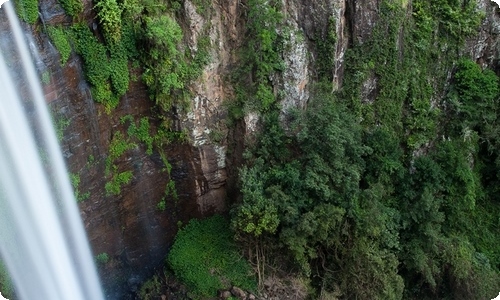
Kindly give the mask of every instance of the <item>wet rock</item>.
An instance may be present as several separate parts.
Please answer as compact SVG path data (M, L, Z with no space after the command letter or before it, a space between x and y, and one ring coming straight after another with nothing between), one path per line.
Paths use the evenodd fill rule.
M219 298L221 299L225 299L223 300L230 298L232 296L231 292L227 290L222 290L224 291L219 291Z
M235 286L233 286L231 290L231 294L236 297L240 299L246 299L247 295L243 290Z

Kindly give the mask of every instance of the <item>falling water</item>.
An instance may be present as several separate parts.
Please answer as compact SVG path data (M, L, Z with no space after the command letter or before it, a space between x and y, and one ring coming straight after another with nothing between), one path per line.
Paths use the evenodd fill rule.
M102 300L103 296L86 237L64 163L36 73L18 21L11 6L7 1L0 10L5 10L10 26L11 35L17 48L16 52L22 62L22 69L15 70L16 78L15 82L7 65L13 66L12 58L4 56L11 44L5 45L0 54L0 252L3 260L6 264L15 286L17 295L22 299L42 299L59 300L78 299ZM19 78L24 76L29 88L29 95L21 94L16 87Z

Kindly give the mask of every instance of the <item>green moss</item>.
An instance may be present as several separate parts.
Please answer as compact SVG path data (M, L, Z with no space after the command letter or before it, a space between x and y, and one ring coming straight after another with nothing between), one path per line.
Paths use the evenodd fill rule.
M71 47L67 36L65 30L61 27L47 26L47 32L54 45L59 52L61 56L61 60L60 61L62 66L64 66L71 54Z

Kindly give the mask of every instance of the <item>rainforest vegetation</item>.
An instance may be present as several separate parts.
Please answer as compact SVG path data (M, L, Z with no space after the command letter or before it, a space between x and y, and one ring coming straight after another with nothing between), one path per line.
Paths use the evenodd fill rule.
M238 171L239 196L228 200L232 207L227 215L192 221L181 228L166 260L166 268L190 289L190 296L199 299L215 297L218 290L235 284L257 294L270 275L300 278L310 299L493 299L500 291L500 120L500 89L497 71L483 68L462 51L465 41L476 34L484 16L474 0L379 0L379 19L369 39L361 43L352 37L345 58L345 73L340 90L332 87L336 37L334 19L330 20L328 28L318 31L314 53L316 73L310 80L310 97L306 109L282 112L280 101L287 96L275 91L273 79L284 71L283 57L290 34L279 0L245 0L245 41L238 53L239 64L228 81L235 87L234 97L226 102L230 131L250 112L258 113L260 130L244 152L244 164ZM131 180L131 171L117 172L113 161L138 144L144 144L148 152L161 151L164 144L185 139L185 133L172 130L170 119L173 110L187 112L190 99L189 84L198 77L209 59L209 35L200 36L196 52L180 46L184 38L180 18L183 1L139 0L94 0L101 36L97 37L86 24L79 23L76 16L83 10L80 1L61 0L61 5L74 20L72 26L44 28L61 55L61 65L65 64L72 50L81 56L94 99L111 114L128 88L130 80L142 80L156 109L150 119L123 118L121 122L130 126L129 131L114 133L106 165L106 190L109 195L120 195L120 188ZM31 23L36 21L33 0L18 1L20 18ZM140 294L143 299L151 299L161 281L156 276L146 283ZM194 1L200 14L207 15L212 11L209 1ZM362 86L367 80L376 81L376 88L367 96ZM165 193L177 197L172 180ZM3 283L4 271L0 268L0 286L8 286ZM168 176L171 167L162 153ZM130 69L138 71L140 78L133 78ZM72 179L78 188L79 177Z
M236 240L249 250L249 258L255 266L259 282L274 268L294 270L310 279L312 298L337 299L493 299L500 290L500 249L498 245L500 204L498 200L498 116L499 82L494 70L483 69L460 52L465 39L475 33L483 17L473 1L412 1L412 18L407 17L407 1L380 1L380 18L370 40L360 44L353 40L347 54L345 78L341 90L332 92L332 48L335 38L328 29L318 40L318 75L312 88L310 100L306 111L288 111L285 127L280 120L279 95L272 97L269 78L282 71L278 53L284 39L271 28L280 23L278 2L248 1L250 11L259 9L259 17L273 16L270 22L249 18L248 33L252 39L245 50L252 55L248 58L245 82L253 82L242 92L254 96L237 106L258 107L262 117L261 133L246 153L246 164L240 171L241 199L234 204L230 217ZM362 83L369 79L378 81L372 101L362 98ZM449 69L453 77L446 85Z

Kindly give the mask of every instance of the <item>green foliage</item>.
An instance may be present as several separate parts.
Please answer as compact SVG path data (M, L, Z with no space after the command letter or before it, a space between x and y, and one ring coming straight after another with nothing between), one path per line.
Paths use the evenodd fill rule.
M490 241L498 239L498 199L500 134L497 118L499 89L497 75L467 60L457 61L463 40L474 33L482 18L473 1L438 1L414 0L411 5L403 1L381 1L378 7L379 17L371 35L362 41L355 37L345 57L343 87L332 95L331 71L335 61L335 20L329 20L327 28L318 28L316 65L321 83L313 92L305 114L290 114L286 135L277 118L279 108L271 98L276 98L268 81L281 66L265 64L267 58L280 51L280 31L266 31L268 23L280 28L263 7L273 3L256 1L248 1L248 40L242 61L247 68L236 74L243 84L235 89L236 99L227 110L241 118L248 108L261 111L262 131L254 147L245 156L248 164L240 170L242 200L232 208L232 225L239 238L247 236L251 247L262 247L257 237L265 236L268 244L278 244L313 281L322 294L336 294L339 298L360 299L491 299L498 284L500 251ZM445 85L454 66L453 78L449 86ZM252 11L252 4L259 8L260 16Z
M177 192L176 190L175 181L173 181L171 178L167 184L164 193L165 196L172 196L176 201L178 198ZM170 175L170 170L169 172L169 177Z
M404 286L403 280L398 273L398 260L396 255L392 252L380 247L377 242L364 237L361 237L355 240L355 245L350 250L345 258L347 262L345 265L346 270L341 273L340 285L342 290L347 292L348 298L359 299L402 299Z
M331 53L335 53L337 40L336 33L336 23L335 18L331 17L328 21L328 25L325 33L318 35L317 39L316 44L318 55L317 61L321 63L318 66L318 78L325 79L330 81L333 80L333 69L335 66L334 57Z
M16 12L19 18L23 21L30 24L35 24L38 19L38 0L15 0L14 3Z
M70 124L70 120L60 115L55 111L53 109L52 114L52 118L54 127L58 141L60 142L63 140L64 136L64 132L66 129Z
M182 31L178 23L172 18L166 15L155 17L145 17L145 36L148 42L152 46L149 50L150 55L150 59L145 62L145 70L143 75L143 79L150 91L150 95L157 105L165 111L169 111L174 102L174 93L180 92L183 87L186 80L187 72L187 64L182 54L177 48L179 42L182 38Z
M71 47L67 36L65 30L61 27L59 27L47 26L47 31L49 35L50 38L54 44L54 45L59 52L61 56L61 66L64 66L71 54Z
M106 159L106 163L105 176L111 179L105 184L105 188L107 196L114 195L119 195L121 192L121 187L126 184L130 183L133 176L132 171L118 172L118 167L114 164L116 160L122 156L125 152L136 147L136 145L125 138L122 132L118 131L114 134L110 143L108 156Z
M160 202L157 203L157 209L163 212L164 211L166 210L166 202L165 198L162 198Z
M109 63L111 84L113 91L117 96L121 96L125 94L129 87L129 75L128 64L127 49L125 49L124 44L119 43L109 46L110 58Z
M153 276L153 277L149 279L141 285L141 287L139 291L139 299L144 300L151 300L155 299L160 295L161 289L161 283L160 279L157 274Z
M122 41L108 44L108 47L100 43L87 26L82 24L78 24L72 26L72 36L75 46L75 51L83 57L85 75L92 87L91 89L93 97L98 103L102 103L108 113L118 105L120 97L128 90L129 80L128 59L133 53L134 44L130 40L130 36Z
M221 143L226 137L226 135L224 131L220 129L216 128L215 128L210 131L209 136L210 140L215 143Z
M108 44L113 44L119 42L121 37L122 15L122 9L116 0L99 0L94 7L97 11L97 16L102 27L104 36Z
M75 25L72 27L73 35L75 42L75 51L82 56L84 63L84 68L87 79L92 86L92 95L97 102L104 104L110 108L114 108L111 98L112 97L111 88L109 81L110 70L106 47L100 43L87 26L82 24L83 25Z
M439 0L430 2L430 10L432 14L439 22L439 29L441 29L455 39L462 41L467 37L476 32L477 32L478 27L481 23L483 16L478 10L477 3L470 1L464 1L464 2L453 0Z
M127 131L128 136L136 138L145 144L147 148L146 152L149 156L152 154L154 138L150 133L150 125L148 117L142 117L139 122L138 127L135 122L131 121L130 125ZM127 120L123 119L122 118L122 122Z
M83 4L81 0L59 0L59 2L65 11L67 15L68 15L74 18L78 16L83 10Z
M259 236L266 232L271 234L275 233L279 224L278 212L276 207L273 203L269 203L264 194L264 187L260 177L263 166L263 161L259 160L255 167L250 169L244 168L240 170L240 178L242 185L241 191L244 197L242 204L236 207L233 211L232 226L237 232L241 232L255 236Z
M210 57L209 53L210 39L204 34L208 32L209 27L203 28L203 32L198 38L197 50L194 52L188 49L184 50L179 46L183 38L182 29L174 17L173 11L180 9L181 5L177 0L166 3L156 0L139 1L135 0L127 0L119 3L119 9L112 9L111 17L120 13L124 23L113 27L120 27L121 37L120 44L126 49L127 57L135 59L141 62L143 72L142 79L148 88L149 95L159 109L164 112L169 112L173 106L185 111L190 105L189 100L190 94L186 87L189 83L200 75L203 68L208 62ZM204 0L196 4L206 4L209 4ZM107 38L108 44L112 44L117 41L110 42ZM104 13L103 18L107 17L108 13ZM115 53L110 48L111 56Z
M462 122L461 127L456 129L461 131L467 127L473 128L482 123L491 123L496 120L497 98L499 94L499 83L498 78L492 70L482 70L474 61L462 59L458 62L456 72L454 76L453 88L450 92L448 96L452 106L453 111Z
M109 176L112 170L114 161L124 154L127 151L136 147L136 145L128 141L120 131L116 131L110 143L108 156L106 159L106 165L105 176Z
M75 195L75 200L76 198L77 202L81 202L88 199L90 196L90 192L88 192L81 194L79 187L81 179L79 174L70 173L69 177L70 177L71 184L72 184Z
M280 26L282 21L282 15L279 9L280 4L276 1L255 0L251 0L247 2L248 10L246 41L242 55L242 66L234 75L237 79L238 85L235 100L238 106L248 110L265 112L270 110L277 100L272 86L271 81L275 73L283 70L283 59L280 52L283 48L283 37L278 34L277 30ZM234 114L232 117L236 118L239 116Z
M280 241L293 256L298 264L307 274L311 273L310 261L323 255L323 248L331 247L336 248L341 246L344 238L340 232L346 217L353 214L359 192L359 181L363 166L361 157L366 150L361 145L360 128L353 121L347 110L333 99L330 94L317 91L308 111L305 115L301 116L297 126L300 130L297 136L295 147L300 155L295 161L289 161L291 153L286 150L288 141L279 124L279 119L276 115L265 120L264 127L260 142L255 151L261 158L254 159L252 168L244 168L240 171L242 200L232 211L232 223L237 233L258 236L263 233L272 234L277 232Z
M210 13L212 6L212 4L210 0L194 0L193 3L196 7L196 10L199 15L206 17Z
M252 291L256 291L256 283L248 263L240 256L232 238L232 234L227 220L220 216L216 215L204 220L192 220L178 232L177 236L168 256L168 263L177 277L188 287L195 299L210 297L215 297L218 289L229 288L233 285Z
M97 263L103 265L109 262L110 258L108 254L104 252L97 255L96 255L95 259Z
M133 176L132 171L126 171L124 172L116 173L115 171L113 175L112 176L111 181L108 181L105 185L106 194L107 196L114 195L116 196L121 194L121 189L124 185L129 184Z

